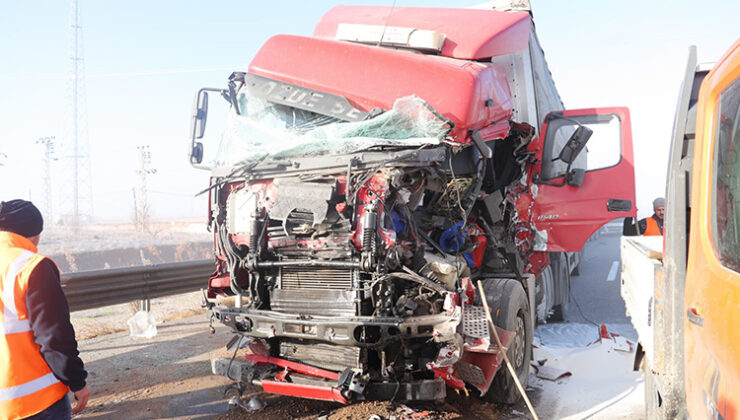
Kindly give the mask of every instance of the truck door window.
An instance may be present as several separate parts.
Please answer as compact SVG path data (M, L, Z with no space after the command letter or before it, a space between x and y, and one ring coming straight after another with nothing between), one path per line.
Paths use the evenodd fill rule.
M712 229L715 248L723 265L735 271L740 273L740 79L736 79L720 94L718 119L716 124L717 128L715 137L713 175L715 185Z
M585 149L581 152L573 163L571 168L577 168L589 171L615 166L619 163L621 156L621 127L619 117L613 114L607 115L593 115L553 119L548 123L547 134L544 145L542 171L542 178L548 180L561 177L565 174L567 163L556 159L559 155L561 150L580 123L594 131Z

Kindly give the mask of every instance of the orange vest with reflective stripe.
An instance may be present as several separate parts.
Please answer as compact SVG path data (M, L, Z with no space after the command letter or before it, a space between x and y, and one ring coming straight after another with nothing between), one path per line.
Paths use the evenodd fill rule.
M660 232L660 228L656 220L652 217L648 217L647 219L646 217L646 228L644 234L643 232L643 236L660 236L664 234Z
M27 238L8 232L0 232L0 420L15 420L36 414L44 410L62 398L70 390L56 378L40 353L40 346L33 341L33 332L30 326L28 309L26 305L26 294L31 272L44 257L35 253L37 248Z

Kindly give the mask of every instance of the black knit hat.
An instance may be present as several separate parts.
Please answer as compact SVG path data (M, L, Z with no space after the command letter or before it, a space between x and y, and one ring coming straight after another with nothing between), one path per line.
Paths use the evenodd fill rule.
M43 219L41 214L37 207L29 201L17 199L13 200L0 202L0 231L6 231L15 233L28 238L33 237L40 234L43 229Z

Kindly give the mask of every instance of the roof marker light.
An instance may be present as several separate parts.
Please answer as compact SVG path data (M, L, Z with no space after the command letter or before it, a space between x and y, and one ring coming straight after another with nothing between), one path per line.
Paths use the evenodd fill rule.
M335 38L339 40L394 47L414 49L433 52L440 53L445 41L445 35L435 31L411 28L376 25L353 24L339 23Z

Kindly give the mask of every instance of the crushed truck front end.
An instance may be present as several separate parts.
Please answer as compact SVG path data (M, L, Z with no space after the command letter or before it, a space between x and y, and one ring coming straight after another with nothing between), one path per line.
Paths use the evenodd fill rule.
M545 75L544 60L533 68L528 50L533 32L529 13L450 9L395 8L389 22L389 8L339 7L331 10L318 25L314 37L279 35L269 39L252 61L247 72L233 72L225 89L201 89L193 116L192 164L210 169L209 226L214 235L215 271L209 280L206 299L211 321L228 325L236 334L228 346L234 358L213 361L213 371L244 384L258 384L267 392L342 402L364 399L440 400L448 388L467 393L470 389L495 402L514 403L520 397L512 378L500 368L505 350L521 383L527 386L533 334L535 277L548 268L550 252L578 252L590 234L611 218L632 214L634 198L629 113L622 107L536 114L539 104L558 95L526 96ZM616 165L588 169L584 146L592 130L585 126L611 124L615 133ZM208 91L222 96L230 106L216 154L205 166L202 139L208 110ZM482 282L502 346L493 345L480 298L472 284ZM514 110L514 103L534 105ZM562 305L567 287L559 292ZM565 282L569 271L562 262Z
M260 102L260 85L250 84L248 73L235 91L240 114L234 113L230 123L236 138L224 138L225 158L233 158L238 150L247 158L214 172L210 194L211 220L218 266L209 283L208 295L212 319L229 326L238 336L231 344L235 351L246 346L249 354L242 359L213 361L213 371L241 382L261 385L265 391L342 402L357 399L440 400L445 397L447 386L465 392L468 385L486 395L504 356L492 342L482 308L476 304L472 280L488 272L489 283L516 276L505 257L491 258L485 268L484 254L504 252L509 223L503 216L504 196L499 190L489 209L475 199L486 183L483 158L478 148L456 146L450 137L454 124L417 96L399 98L391 109L359 121L347 121L278 104ZM519 335L501 328L499 333L507 347L512 345L521 370L527 370L532 326L525 306ZM521 150L532 137L528 131L511 130L500 142L499 150ZM500 238L502 247L489 247L485 229ZM275 145L271 151L250 143L255 139ZM519 179L516 174L502 184L502 190Z
M532 126L511 122L511 95L505 70L498 65L318 38L276 36L265 44L246 72L231 75L229 88L220 92L232 104L209 187L210 221L217 258L216 269L209 281L207 300L212 321L227 324L236 334L229 349L248 348L244 357L213 361L213 371L244 384L259 384L267 392L343 402L359 399L436 400L445 398L447 386L467 393L469 388L507 403L517 399L513 386L489 393L504 355L491 341L490 331L473 286L474 279L483 279L489 289L518 290L516 306L497 332L526 382L533 326L525 286L523 256L532 251L532 243L511 234L522 226L511 197L531 154ZM285 57L310 49L299 69ZM528 15L518 13L514 22L524 21L528 37Z

